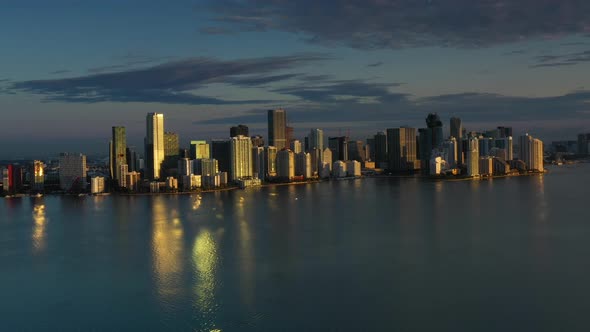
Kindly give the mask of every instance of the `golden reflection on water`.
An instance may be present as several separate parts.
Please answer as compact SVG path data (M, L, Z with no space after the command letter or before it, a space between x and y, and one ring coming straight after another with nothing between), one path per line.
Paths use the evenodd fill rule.
M216 271L218 259L217 246L214 236L211 231L205 229L200 232L196 238L193 246L192 255L193 263L196 276L196 283L194 287L194 291L196 298L196 306L203 312L212 312L215 308L215 297Z
M153 263L157 290L165 304L166 303L181 293L183 266L183 259L184 255L183 250L184 244L182 223L178 216L178 211L175 209L170 209L170 202L164 202L164 197L154 197L152 204L152 223L153 227L152 240Z
M253 263L254 259L253 258L252 237L249 223L247 219L245 208L247 203L244 197L240 196L236 201L235 208L236 215L239 226L238 235L239 233L239 251L237 254L240 258L240 287L241 297L244 303L251 305L254 299L254 295L253 291L254 285L254 271L255 267Z
M34 223L33 226L32 239L33 247L33 251L38 252L42 251L45 247L45 227L48 220L46 217L46 207L43 201L37 201L34 203L32 215Z

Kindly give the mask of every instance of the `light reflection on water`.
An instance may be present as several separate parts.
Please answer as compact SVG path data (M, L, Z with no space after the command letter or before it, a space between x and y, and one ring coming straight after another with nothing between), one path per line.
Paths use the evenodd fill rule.
M183 226L178 216L178 211L171 205L171 201L161 196L153 198L152 205L152 225L153 229L152 238L152 249L154 270L157 292L161 298L162 303L166 304L175 299L180 293L182 289L182 276L184 268L183 261L185 253L184 249Z
M198 310L210 317L217 311L218 307L215 298L215 288L217 283L216 276L216 271L218 263L218 251L215 236L209 229L203 229L195 239L192 251L192 258L195 277L194 293L195 299L195 304Z
M33 225L32 237L33 249L34 252L40 252L44 250L45 246L45 237L46 233L45 228L48 220L46 217L46 206L42 200L35 200L33 207L32 217L34 222Z

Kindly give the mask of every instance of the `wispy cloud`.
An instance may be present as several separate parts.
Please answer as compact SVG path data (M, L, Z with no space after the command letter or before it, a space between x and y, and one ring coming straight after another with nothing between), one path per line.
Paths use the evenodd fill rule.
M237 31L251 30L258 31L279 30L302 34L310 41L330 45L338 44L363 49L376 49L433 46L472 48L519 41L536 38L553 38L575 34L587 34L590 27L590 2L583 0L561 0L557 1L521 0L504 1L500 0L463 0L441 1L391 0L307 0L291 1L269 0L215 0L209 8L217 14L216 21L224 24L228 29L233 28Z
M56 75L68 73L71 71L69 70L61 69L63 70L56 70L49 73L49 74Z
M377 67L383 65L383 62L380 61L378 62L367 64L367 67Z
M100 73L70 78L43 80L35 80L14 82L9 85L9 92L23 92L41 95L48 101L85 102L89 103L109 101L122 102L155 102L177 104L240 104L267 102L267 100L225 100L193 94L195 90L212 83L225 83L243 86L257 86L266 83L289 79L297 75L291 74L279 74L280 71L328 59L328 55L311 53L226 61L212 58L194 58L163 63L145 68L131 69L116 72ZM267 74L278 73L274 75Z
M534 58L536 63L531 65L530 68L550 67L571 66L590 61L590 50L585 50L587 51L576 52L558 55L541 55Z

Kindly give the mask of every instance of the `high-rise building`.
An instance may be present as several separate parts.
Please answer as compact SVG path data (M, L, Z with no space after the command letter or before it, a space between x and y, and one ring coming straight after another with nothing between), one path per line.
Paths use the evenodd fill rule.
M527 133L519 138L520 159L525 163L528 170L543 172L544 171L543 150L543 141L534 138Z
M383 163L388 163L387 135L383 132L378 132L374 137L374 142L375 148L374 146L375 163L378 168L383 168Z
M514 158L513 153L513 140L511 136L507 136L509 137L500 138L495 140L495 147L506 151L506 159L504 160L511 160Z
M253 147L262 147L265 145L264 138L260 135L254 135L256 136L252 136L251 139Z
M463 134L463 128L461 119L457 117L452 117L450 120L450 136L455 138L457 142L462 142ZM462 144L458 144L457 147L457 164L463 164L463 155Z
M59 174L60 186L63 190L72 191L86 190L86 176L87 172L86 161L86 156L78 153L60 153L59 158Z
M230 141L230 177L231 181L236 181L242 179L250 178L253 176L252 167L252 155L251 151L252 147L250 137L239 135L241 136L232 137Z
M256 178L263 180L267 177L266 176L264 157L264 147L258 146L252 146L252 155L253 173Z
M437 113L431 113L427 115L426 121L427 127L431 130L432 138L432 147L438 149L442 144L444 140L443 133L443 125L441 120Z
M127 146L126 151L126 158L130 173L131 172L140 170L139 163L139 156L136 151L132 148Z
M291 143L291 150L296 154L302 152L302 146L301 141L297 140L292 140Z
M286 136L286 130L287 124L286 111L282 109L277 109L275 110L268 110L268 145L273 146L280 150L287 147Z
M90 184L90 192L93 194L103 193L105 190L105 178L100 176L96 176L91 178Z
M328 137L328 146L332 153L332 159L345 161L348 160L348 137L344 136L338 137Z
M290 126L286 126L285 129L285 137L286 143L285 143L287 148L291 146L291 142L293 141L294 135L294 128Z
M333 154L330 148L325 148L323 152L322 151L322 156L323 164L325 164L327 163L330 170L331 171L333 163Z
M197 159L195 160L194 161L194 169L193 173L197 175L206 176L212 176L218 173L219 172L218 161L215 159Z
M417 130L419 134L418 143L419 147L418 149L419 153L419 158L421 162L421 169L426 172L429 168L429 162L432 152L433 148L432 143L432 130L429 128L421 128ZM390 148L388 145L388 149Z
M276 147L272 146L268 146L264 148L264 160L265 178L269 179L270 178L277 176L277 155L278 151Z
M121 164L123 165L119 165L118 173L120 177L119 176L118 183L119 187L124 188L128 188L126 180L127 179L126 175L129 173L127 164Z
M120 166L127 163L127 155L126 132L126 128L121 126L113 126L112 129L112 140L110 158L111 178L117 181L121 179Z
M45 166L43 162L36 160L34 160L32 164L31 171L31 179L30 181L31 189L35 191L43 191L44 187L44 168Z
M164 115L160 113L148 113L146 117L145 157L145 174L148 179L159 179L161 175L161 170L162 164L165 158L164 135Z
M235 137L240 135L245 136L249 136L249 128L246 126L241 124L237 126L232 126L230 129L230 137Z
M295 163L294 154L291 150L287 149L281 149L277 154L277 169L278 177L290 180L294 178L295 174Z
M23 186L24 170L21 166L9 164L3 171L3 191L11 193L17 193L21 191Z
M358 140L356 141L349 141L347 145L347 150L348 160L356 160L360 162L364 162L366 158L365 155L365 145L363 141Z
M190 142L189 157L192 159L206 159L210 158L210 147L208 143L204 140L191 140Z
M416 128L401 127L399 128L393 128L387 129L387 137L388 155L389 159L388 162L390 170L397 171L414 170L414 161L417 160L416 151Z
M310 151L315 148L320 149L318 150L323 151L324 147L324 142L323 131L322 129L314 128L316 129L311 129L308 138L308 142L309 146L308 147L309 151Z
M132 171L127 173L126 178L127 189L132 191L136 191L139 189L140 177L140 173L136 171Z
M173 169L174 171L177 167L180 152L179 137L177 133L169 132L164 132L164 161L162 167L166 174L167 175L174 174Z
M468 176L479 176L479 160L480 158L479 153L479 145L478 138L473 136L468 139L468 148L465 152L466 155L467 173Z
M189 176L194 173L193 172L193 162L191 159L187 158L180 158L178 161L178 167L177 165L178 171L178 175L181 180L183 176Z
M450 168L454 168L458 166L458 147L457 140L452 135L451 137L443 143L443 148L442 148L444 159L447 163Z
M310 154L305 152L300 152L295 155L295 176L302 176L306 179L312 178L312 163Z
M212 154L212 158L217 160L220 173L221 172L230 172L230 140L212 140L211 143Z

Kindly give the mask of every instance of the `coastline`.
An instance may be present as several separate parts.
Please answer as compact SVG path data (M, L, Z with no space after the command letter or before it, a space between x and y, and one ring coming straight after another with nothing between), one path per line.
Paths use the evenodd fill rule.
M118 192L94 194L88 193L73 194L63 193L48 193L41 196L26 194L20 194L4 196L1 198L39 198L45 196L71 196L78 197L95 196L95 197L116 195L117 196L143 196L166 195L190 195L229 191L252 188L265 188L279 186L286 186L312 184L334 181L356 180L370 178L415 178L430 181L447 181L451 182L460 181L477 181L526 176L532 176L543 175L549 173L547 169L543 172L535 172L514 174L498 175L494 175L482 177L451 177L424 175L418 174L397 175L393 174L381 175L372 175L357 177L334 178L326 179L320 179L308 181L289 182L279 183L267 183L256 186L244 188L237 186L193 191L171 192L163 192L153 193L149 192L131 193L122 193Z

